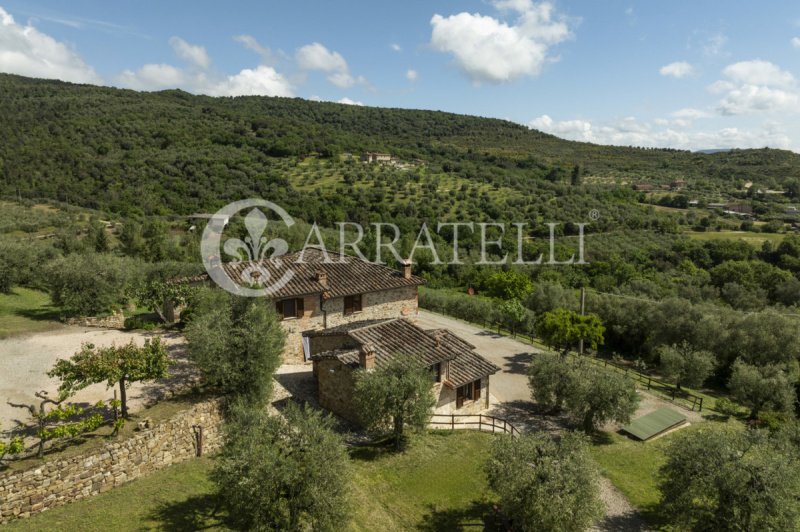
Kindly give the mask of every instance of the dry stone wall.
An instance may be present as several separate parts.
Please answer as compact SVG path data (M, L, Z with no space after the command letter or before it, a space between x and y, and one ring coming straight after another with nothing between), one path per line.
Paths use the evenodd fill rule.
M138 478L177 463L197 457L197 431L202 427L202 454L214 452L222 445L220 399L210 399L196 404L149 429L142 430L126 440L116 441L78 456L46 462L21 471L7 471L0 474L0 523L29 516L73 501L99 494Z

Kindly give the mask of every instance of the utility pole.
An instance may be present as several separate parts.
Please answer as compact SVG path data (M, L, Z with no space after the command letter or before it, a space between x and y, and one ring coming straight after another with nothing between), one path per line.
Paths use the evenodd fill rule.
M585 316L585 287L581 287L580 298L580 312L581 316ZM584 339L580 337L579 344L579 353L582 357L584 354Z

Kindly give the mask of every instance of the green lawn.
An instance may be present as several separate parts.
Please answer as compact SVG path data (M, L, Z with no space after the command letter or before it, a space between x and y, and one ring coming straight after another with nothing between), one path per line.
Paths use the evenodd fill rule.
M43 292L25 288L15 287L11 294L0 294L0 338L4 338L15 334L40 332L54 329L60 327L57 309L52 305L49 295Z
M718 423L714 421L709 421L705 423L694 424L648 442L640 442L616 433L603 433L595 438L591 450L592 455L598 464L603 475L607 477L617 489L623 493L633 505L640 509L651 525L658 525L659 521L655 510L661 496L657 487L658 479L658 470L665 461L665 449L676 436L692 431L707 423Z
M765 241L770 241L776 243L780 243L787 235L774 233L758 233L742 231L707 231L705 232L687 232L686 234L692 239L705 241L712 240L741 240L760 249L762 245Z
M444 432L432 431L415 440L404 454L395 454L385 446L367 446L353 449L353 520L348 529L357 531L421 529L426 530L454 530L463 527L483 529L484 518L490 514L492 498L482 468L487 458L493 435L469 431ZM213 465L213 459L203 458L174 466L93 498L72 503L8 525L7 530L59 531L63 530L102 531L179 530L226 530L223 514L213 515L215 503L208 474Z

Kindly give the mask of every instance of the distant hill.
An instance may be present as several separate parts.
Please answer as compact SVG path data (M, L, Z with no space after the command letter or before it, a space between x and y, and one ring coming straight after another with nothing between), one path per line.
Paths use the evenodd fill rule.
M697 150L693 153L709 154L726 153L731 151L731 149L729 148L721 148L719 149L709 149Z
M737 150L708 154L674 150L613 147L568 141L507 121L440 112L366 107L272 97L211 98L175 90L147 93L1 74L0 79L0 195L8 197L49 198L96 209L149 214L187 214L211 209L227 201L255 195L277 197L295 206L310 205L328 194L340 204L330 208L354 209L335 190L347 183L359 190L358 181L379 185L388 174L357 166L339 166L343 154L367 151L388 152L404 160L425 160L426 168L415 172L416 179L438 179L431 189L446 194L444 183L463 189L471 184L489 187L484 203L506 190L504 198L547 193L558 197L577 164L581 175L619 182L641 180L667 182L678 177L726 184L740 178L778 188L786 178L800 177L800 155L780 150ZM298 166L308 154L332 162L328 165ZM379 199L364 197L356 201L399 202L403 196L385 197Z

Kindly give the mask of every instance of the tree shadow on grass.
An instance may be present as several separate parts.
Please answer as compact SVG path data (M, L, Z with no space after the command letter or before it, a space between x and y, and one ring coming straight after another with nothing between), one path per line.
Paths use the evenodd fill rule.
M159 505L148 518L157 523L156 530L181 531L187 532L221 527L227 525L227 517L224 511L220 510L218 497L214 494L208 494L194 496L182 501L165 503Z
M61 318L61 313L57 308L50 306L45 306L41 307L35 308L15 309L14 313L15 315L36 321L48 321L59 322Z
M494 514L492 504L485 501L472 501L468 506L459 508L437 509L431 505L416 529L427 532L444 531L467 530L500 531L505 529L502 525L502 518Z

